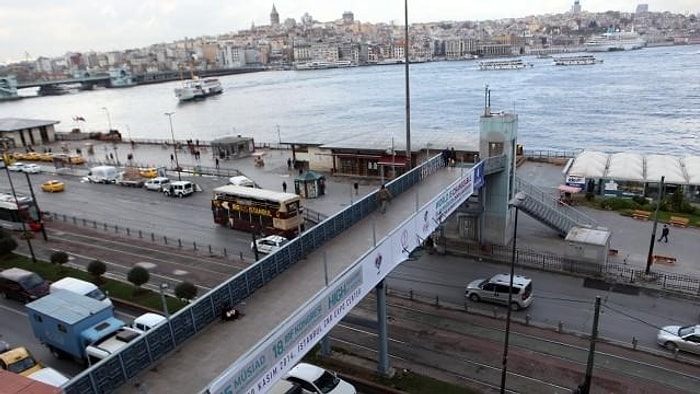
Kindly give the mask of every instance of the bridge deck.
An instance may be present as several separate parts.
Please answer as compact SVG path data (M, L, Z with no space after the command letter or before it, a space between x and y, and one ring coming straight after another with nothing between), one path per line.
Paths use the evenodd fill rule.
M379 212L373 213L308 256L306 260L297 263L247 299L245 305L238 306L244 314L240 320L213 324L187 342L154 368L138 375L134 380L140 382L141 389L152 393L179 392L195 393L204 389L233 363L271 333L286 319L324 287L324 253L327 261L329 281L339 275L373 247L373 228L377 242L390 233L420 207L442 192L467 169L453 168L443 168L406 192L394 198L384 215ZM121 388L120 393L134 392L130 384Z

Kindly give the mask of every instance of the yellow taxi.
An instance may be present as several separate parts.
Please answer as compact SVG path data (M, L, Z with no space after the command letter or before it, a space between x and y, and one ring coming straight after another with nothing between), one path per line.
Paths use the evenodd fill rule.
M50 180L43 183L42 183L41 187L42 191L47 192L61 192L65 191L65 185L63 182L56 180Z
M156 168L139 168L139 175L146 178L156 178L158 175Z
M25 154L21 152L15 152L11 154L12 159L17 160L24 160Z
M79 155L70 155L68 158L69 163L73 164L80 165L85 163L85 159L81 156Z
M23 155L23 160L37 161L41 160L42 155L36 152L28 152Z
M29 376L43 368L43 366L37 361L34 358L28 350L24 347L17 347L0 354L0 367L5 370L25 376Z

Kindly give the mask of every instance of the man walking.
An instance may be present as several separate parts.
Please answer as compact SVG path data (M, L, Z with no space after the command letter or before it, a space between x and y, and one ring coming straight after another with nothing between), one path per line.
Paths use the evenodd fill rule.
M287 185L285 181L283 181L282 184L283 192L285 192L286 194L287 190Z
M386 188L384 184L382 184L379 191L378 192L378 198L380 205L380 211L383 215L386 211L386 207L392 196L389 190L387 189Z
M659 237L658 242L661 242L662 238L666 244L667 242L668 244L668 236L670 231L667 225L664 225L660 238Z

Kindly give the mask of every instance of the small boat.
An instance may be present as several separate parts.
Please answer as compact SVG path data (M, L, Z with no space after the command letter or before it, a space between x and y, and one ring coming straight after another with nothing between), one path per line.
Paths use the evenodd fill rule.
M554 57L553 60L555 65L569 66L574 65L592 65L598 63L602 63L602 60L597 60L594 56L590 55L578 55L574 56L564 56Z
M177 98L181 101L189 101L203 99L207 97L223 93L223 87L219 80L215 78L211 78L201 79L195 76L191 79L183 81L182 86L174 90Z
M514 59L516 60L511 60L489 61L479 62L478 66L480 71L501 70L514 70L521 69L529 67L533 67L533 63L525 63L520 59Z

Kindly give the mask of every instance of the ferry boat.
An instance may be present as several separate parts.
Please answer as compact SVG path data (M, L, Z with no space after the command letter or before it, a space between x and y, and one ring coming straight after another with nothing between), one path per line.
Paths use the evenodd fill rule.
M599 36L591 38L591 39L583 44L587 51L594 52L620 51L629 50L640 49L646 46L647 42L636 31L613 31L612 29L608 29L608 31Z
M336 68L340 68L351 67L355 66L351 61L347 60L339 60L330 62L326 61L313 61L305 63L296 64L295 69L300 71L307 70L315 70Z
M562 56L554 57L553 60L555 65L567 66L576 65L593 65L597 63L602 63L602 60L597 60L594 56L590 55L578 55L574 56Z
M174 90L177 98L181 101L189 101L196 100L223 93L223 88L221 82L215 78L211 78L201 79L196 76L191 79L183 81L182 86Z
M480 71L501 70L514 70L521 69L529 67L533 67L533 63L526 63L519 59L514 60L487 61L479 62L478 66Z

